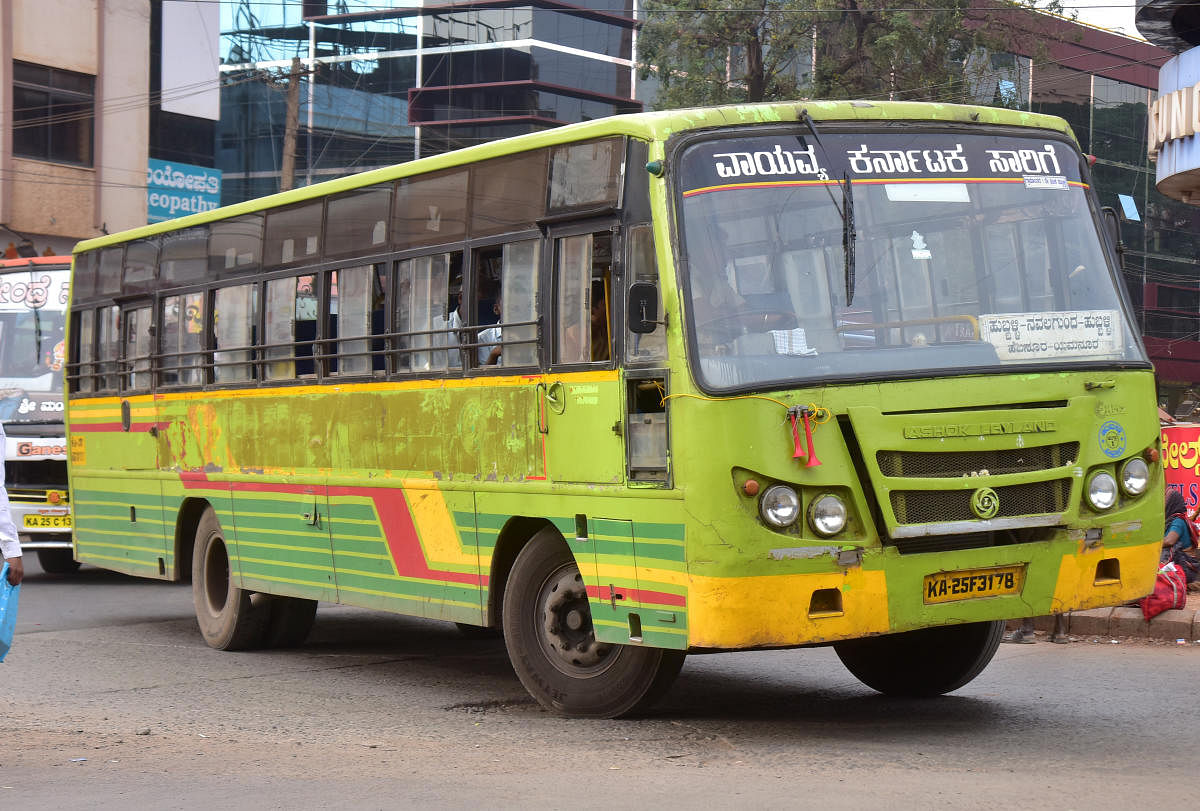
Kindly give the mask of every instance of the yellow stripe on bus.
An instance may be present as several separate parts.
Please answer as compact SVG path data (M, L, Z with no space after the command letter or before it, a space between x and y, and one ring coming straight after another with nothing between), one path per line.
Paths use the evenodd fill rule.
M469 552L462 548L455 523L444 497L435 480L419 479L404 479L401 483L426 561L431 567L449 565L468 567L472 569L478 565L477 555L473 550Z
M295 398L323 394L341 394L359 392L419 391L442 389L470 389L532 386L549 380L574 383L615 382L620 378L618 370L597 370L577 372L546 374L522 374L457 378L400 380L381 382L331 383L297 386L171 392L123 397L103 397L71 401L71 419L83 418L92 419L120 417L120 403L127 401L139 410L133 413L152 415L156 408L174 402L186 402L198 400L251 399L280 397Z

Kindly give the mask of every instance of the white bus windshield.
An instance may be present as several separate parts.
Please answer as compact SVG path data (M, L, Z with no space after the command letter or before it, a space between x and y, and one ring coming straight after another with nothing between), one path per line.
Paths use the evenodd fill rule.
M6 422L60 422L62 418L62 382L63 378L65 313L69 271L35 268L0 275L0 420Z
M694 366L704 387L715 390L781 385L818 379L874 378L1049 365L1146 362L1107 256L1080 172L1080 154L1065 141L1045 137L937 132L908 128L903 132L872 133L812 132L705 140L684 148L678 182Z

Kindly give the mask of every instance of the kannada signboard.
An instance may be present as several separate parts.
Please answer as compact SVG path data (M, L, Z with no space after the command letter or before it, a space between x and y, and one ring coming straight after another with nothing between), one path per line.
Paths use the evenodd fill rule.
M1165 479L1168 488L1179 489L1183 495L1189 511L1195 510L1200 503L1200 424L1181 424L1162 427L1162 457Z
M1119 356L1122 350L1121 318L1116 310L1095 310L981 315L978 320L981 340L993 343L1000 361L1015 361L1061 357L1094 356Z
M222 173L216 169L149 158L147 178L148 204L147 217L149 223L153 223L219 208Z

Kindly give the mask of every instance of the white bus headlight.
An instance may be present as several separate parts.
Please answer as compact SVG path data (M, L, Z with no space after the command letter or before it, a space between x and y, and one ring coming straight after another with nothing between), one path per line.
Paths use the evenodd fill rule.
M1120 471L1121 488L1127 495L1134 496L1140 495L1146 491L1150 479L1149 468L1145 460L1139 457L1133 457L1124 464Z
M776 528L786 528L795 523L799 516L800 510L800 498L794 489L786 485L776 484L766 489L761 496L759 503L760 514L765 522Z
M847 520L847 510L842 499L834 495L826 494L815 500L810 507L808 517L809 524L816 533L824 537L829 537L837 534L845 528Z
M1098 511L1106 511L1115 505L1117 498L1117 483L1113 476L1106 471L1100 471L1091 477L1087 484L1087 499L1092 508Z

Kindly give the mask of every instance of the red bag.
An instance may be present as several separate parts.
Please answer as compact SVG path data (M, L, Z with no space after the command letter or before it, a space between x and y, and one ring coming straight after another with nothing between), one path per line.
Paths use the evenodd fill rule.
M1139 602L1144 618L1148 621L1164 611L1171 609L1183 609L1187 602L1185 574L1173 563L1168 562L1160 568L1156 580L1154 592Z

